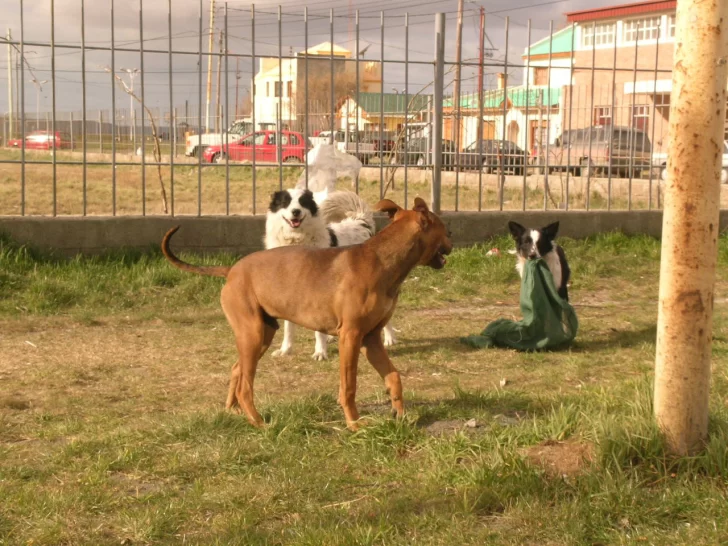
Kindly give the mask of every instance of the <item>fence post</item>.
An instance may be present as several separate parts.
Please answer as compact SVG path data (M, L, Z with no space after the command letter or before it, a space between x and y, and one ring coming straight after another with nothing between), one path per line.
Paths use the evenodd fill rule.
M74 151L74 129L73 127L74 123L73 114L72 110L69 114L70 128L69 133L70 131L70 141L71 151Z
M728 42L724 37L728 31L728 3L682 0L678 4L672 79L673 84L670 117L670 135L663 223L656 351L654 411L657 422L665 437L668 450L675 454L686 455L702 450L708 434L709 386L710 382L712 323L719 226L720 177L728 72Z
M445 32L446 17L444 13L437 13L435 21L435 33L436 37L435 46L434 105L434 117L431 131L432 137L433 175L431 193L431 210L437 214L441 214L441 189L442 155L443 106L444 78Z

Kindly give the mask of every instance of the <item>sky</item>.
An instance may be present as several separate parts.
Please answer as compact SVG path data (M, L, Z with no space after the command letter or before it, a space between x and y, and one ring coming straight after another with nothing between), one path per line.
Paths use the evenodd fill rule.
M386 63L390 60L405 60L405 49L409 53L408 92L429 92L433 71L435 12L446 15L446 61L454 60L458 0L308 0L283 0L279 2L261 1L255 4L255 56L277 56L279 51L278 6L282 10L280 41L283 56L305 49L304 6L308 6L308 46L330 40L330 9L334 14L334 43L354 51L355 26L349 15L360 11L360 51L369 46L362 58L379 60L382 54L381 17L384 13L384 92L405 91L405 69L402 63ZM147 105L165 112L170 109L168 1L172 6L172 50L181 53L172 55L173 71L172 102L180 116L186 102L190 112L197 112L199 92L198 68L200 36L200 13L202 9L202 52L208 51L210 0L114 0L114 41L117 48L134 50L115 52L115 68L141 68L140 28L143 28L144 60L144 98ZM15 41L21 37L20 6L23 1L25 56L32 70L24 69L25 112L50 111L52 102L51 69L51 2L55 1L55 34L56 104L57 112L82 111L82 51L65 47L81 45L81 0L1 0L0 9L6 33L9 28ZM480 6L486 7L486 48L485 87L496 87L495 74L507 68L511 84L521 83L522 69L511 65L521 62L521 55L529 42L527 24L531 18L531 43L547 36L550 22L556 30L567 24L563 13L614 4L616 0L466 0L464 10L462 60L478 63ZM237 66L241 96L250 85L253 69L250 56L252 41L251 7L249 1L231 0L227 3L228 52L247 57L228 59L226 87L223 67L222 89L227 89L230 104L234 103ZM112 65L109 51L86 51L87 116L97 118L99 109L111 109L111 76L105 71ZM111 43L111 0L85 0L85 33L87 47L109 48ZM0 47L0 114L8 111L7 47ZM462 92L473 91L477 82L477 67L464 67L462 73ZM216 29L224 29L224 2L216 1ZM129 97L117 89L116 108L128 108ZM203 56L203 101L206 83L207 58ZM409 14L408 43L405 48L405 13ZM34 74L37 81L47 80L40 92L31 81ZM452 90L453 71L446 75L447 92ZM135 85L138 92L142 76L136 76ZM140 25L140 6L143 2L142 25ZM509 27L507 43L505 30L507 18Z

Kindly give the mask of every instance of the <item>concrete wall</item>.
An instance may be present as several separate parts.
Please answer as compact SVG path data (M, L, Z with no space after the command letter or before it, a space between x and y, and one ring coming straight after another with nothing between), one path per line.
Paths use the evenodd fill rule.
M149 216L145 217L76 217L58 218L36 217L0 217L0 232L10 236L15 242L40 249L50 250L64 256L72 256L78 253L95 254L122 248L147 249L158 247L165 232L178 224L181 228L174 238L172 247L177 251L184 250L201 253L224 252L242 255L262 249L265 216L196 217L181 217L173 218ZM561 221L560 236L583 238L599 233L619 230L629 234L643 234L660 237L662 225L662 214L658 211L612 212L513 212L445 213L442 218L448 224L455 246L465 246L480 243L493 235L506 233L508 220L514 220L528 226L539 227L556 220ZM728 211L721 211L720 230L728 229ZM377 221L380 228L388 223L386 216L378 216Z

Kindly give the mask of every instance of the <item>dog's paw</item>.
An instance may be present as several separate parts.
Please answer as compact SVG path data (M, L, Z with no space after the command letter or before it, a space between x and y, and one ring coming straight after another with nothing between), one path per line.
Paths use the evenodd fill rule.
M390 347L396 344L396 339L393 335L389 335L385 334L384 337L383 343L385 347Z
M312 359L316 361L323 361L328 360L328 356L326 352L318 351L317 351L312 355Z
M292 349L291 347L285 348L281 347L283 348L273 351L272 356L275 357L279 357L288 356L292 353Z
M336 336L332 336L331 335L327 336L327 341L326 339L327 344L329 344L333 342L337 339Z

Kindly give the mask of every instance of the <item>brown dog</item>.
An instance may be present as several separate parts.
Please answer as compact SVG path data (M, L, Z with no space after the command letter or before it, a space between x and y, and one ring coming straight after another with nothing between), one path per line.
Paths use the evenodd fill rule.
M395 310L401 285L411 270L419 264L442 269L452 248L446 227L436 215L430 212L422 199L416 197L412 211L405 210L389 200L381 200L374 209L389 213L392 223L363 244L340 248L320 248L289 246L254 253L240 260L233 267L198 267L181 261L170 251L169 242L178 227L171 229L163 238L162 249L168 261L182 270L205 275L225 277L227 281L221 292L222 308L234 332L239 358L232 370L226 408L242 407L252 425L259 426L264 422L253 404L253 385L257 364L270 345L278 327L277 319L288 320L308 329L339 336L340 366L339 402L343 408L348 427L355 431L359 417L355 402L358 358L361 350L383 379L390 395L394 412L400 417L404 411L400 376L390 361L382 341L381 332Z

